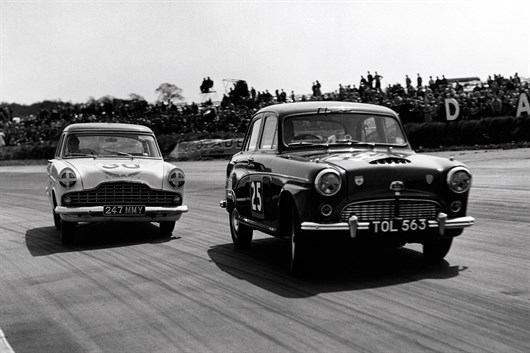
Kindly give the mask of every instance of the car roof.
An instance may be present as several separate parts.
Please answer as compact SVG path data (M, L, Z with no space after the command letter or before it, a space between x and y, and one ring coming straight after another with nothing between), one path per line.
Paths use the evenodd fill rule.
M145 126L136 124L116 123L76 123L68 126L62 131L67 132L78 132L99 131L103 131L107 132L110 131L120 132L122 131L127 132L154 133L151 129Z
M256 114L267 112L274 112L281 116L294 114L317 113L317 112L324 113L326 109L330 112L343 111L347 110L350 113L364 113L379 114L397 116L396 112L389 108L382 106L372 104L337 101L310 101L308 102L299 102L270 105L259 110Z

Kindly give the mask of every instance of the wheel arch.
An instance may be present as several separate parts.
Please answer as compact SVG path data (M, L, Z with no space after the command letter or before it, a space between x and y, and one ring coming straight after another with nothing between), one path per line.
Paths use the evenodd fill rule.
M294 211L298 213L298 211L294 197L289 191L285 190L281 193L278 210L279 210L279 216L278 231L281 236L285 236L289 234L289 230L291 218L291 212L294 207Z

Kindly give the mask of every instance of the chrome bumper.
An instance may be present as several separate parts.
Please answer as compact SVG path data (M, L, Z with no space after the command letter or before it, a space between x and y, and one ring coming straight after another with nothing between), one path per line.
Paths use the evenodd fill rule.
M145 215L132 215L110 216L103 216L103 206L79 207L72 207L56 206L55 211L64 221L81 222L150 222L171 221L175 221L179 220L182 214L188 212L188 206L183 205L181 206L170 207L152 206L146 206L145 211Z
M355 215L349 218L348 222L333 223L327 224L311 222L304 222L300 225L302 230L313 231L349 231L351 238L355 238L357 235L357 231L362 230L369 230L370 222L359 222L357 217ZM447 214L443 213L439 213L437 219L428 221L428 229L438 228L439 234L443 236L446 229L459 229L473 226L475 221L474 217L469 216L451 219L447 219Z

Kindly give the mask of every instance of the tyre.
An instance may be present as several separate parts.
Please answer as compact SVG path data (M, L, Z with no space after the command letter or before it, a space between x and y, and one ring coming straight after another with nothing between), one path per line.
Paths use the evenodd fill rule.
M296 275L301 275L305 273L307 269L307 259L308 253L307 240L303 238L302 232L300 228L300 224L298 216L295 210L292 208L290 223L289 221L289 225L290 255L290 268L292 273Z
M55 211L55 202L52 211L54 223L54 225L57 230L61 230L61 219L59 215Z
M438 262L444 259L450 249L452 244L453 238L439 238L433 239L428 241L423 244L423 254L426 260L430 262Z
M174 221L168 221L164 222L160 222L160 228L159 226L160 234L163 236L171 236L175 226L176 222Z
M63 245L70 245L74 244L75 240L75 230L77 223L75 222L66 222L61 220L60 231L60 239Z
M241 223L239 219L239 215L237 210L234 206L229 214L229 218L230 228L232 240L234 244L237 249L248 249L251 245L253 234L253 229Z

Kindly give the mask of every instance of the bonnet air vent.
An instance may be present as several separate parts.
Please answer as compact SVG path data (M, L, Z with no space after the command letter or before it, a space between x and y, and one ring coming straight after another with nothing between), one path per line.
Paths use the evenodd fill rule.
M385 158L376 160L370 162L370 164L378 164L382 165L395 164L407 164L412 162L406 159L395 157L387 157L389 158Z

